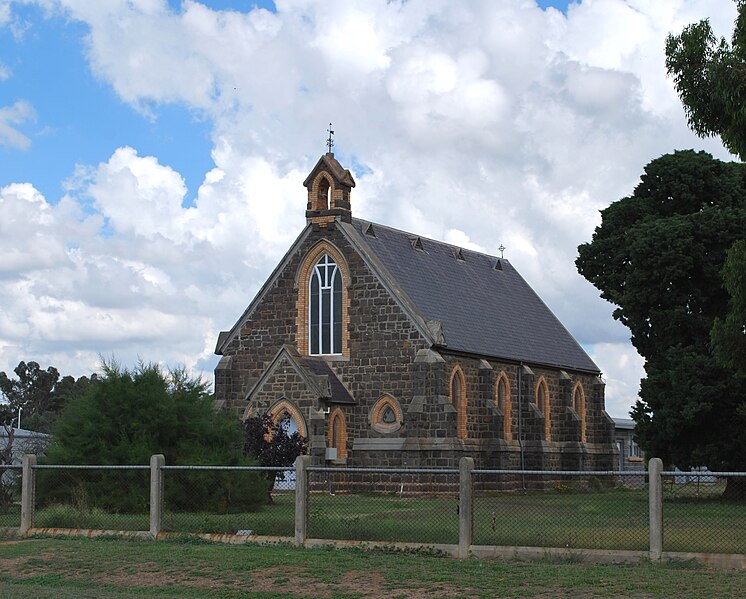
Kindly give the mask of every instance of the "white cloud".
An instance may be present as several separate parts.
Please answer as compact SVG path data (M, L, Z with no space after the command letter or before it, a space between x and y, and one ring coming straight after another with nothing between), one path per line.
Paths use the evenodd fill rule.
M0 145L6 145L14 148L23 149L27 149L31 144L31 140L14 126L18 126L35 119L36 114L32 105L26 101L20 100L9 106L0 107Z
M0 0L0 27L5 25L10 22L11 17L10 4L9 0Z
M629 344L617 343L598 343L592 349L591 356L603 372L606 383L606 410L612 417L629 418L629 411L638 398L640 379L645 376L643 360Z
M197 190L187 190L182 175L154 156L143 156L133 147L114 148L96 164L80 166L61 202L43 198L31 186L3 188L4 250L8 252L0 305L0 370L40 355L88 366L98 353L117 352L122 362L138 356L210 369L217 331L232 325L304 224L305 191L300 183L323 151L325 124L334 121L337 157L356 174L352 211L358 216L495 254L502 242L509 258L606 372L610 413L623 416L635 395L641 368L623 327L611 319L611 307L575 272L576 247L590 238L602 208L631 192L646 162L679 147L701 147L727 158L717 140L700 141L688 131L678 98L664 70L664 36L708 15L721 34L731 29L736 12L731 0L591 0L571 5L567 16L524 2L420 0L397 2L278 0L276 15L265 10L217 11L188 0L176 11L165 0L101 2L81 0L44 0L49 13L87 24L86 53L92 71L126 102L156 120L160 103L184 104L212 124L212 167Z
M4 81L10 77L11 73L10 69L1 61L0 62L0 81Z

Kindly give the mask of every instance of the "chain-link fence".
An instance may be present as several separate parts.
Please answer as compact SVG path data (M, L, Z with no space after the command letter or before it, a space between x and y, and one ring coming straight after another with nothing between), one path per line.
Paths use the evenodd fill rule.
M36 475L36 499L34 523L37 528L64 528L130 531L149 530L149 497L150 475L148 466L86 466L36 465L35 469Z
M26 470L7 466L2 474L4 501L0 507L0 528L15 527L22 533L44 528L199 533L286 538L302 544L306 539L458 545L459 556L470 546L534 547L649 551L652 559L659 559L662 552L746 554L746 505L741 497L746 489L746 473L661 472L660 459L650 472L579 472L472 470L467 458L460 469L403 469L311 467L307 455L297 463L302 476L296 482L294 470L255 467L165 466L162 456L154 456L150 466L82 466L36 465L34 456L27 456ZM20 480L33 491L24 495ZM301 506L305 518L296 516L296 506ZM151 505L152 494L162 498Z
M549 472L489 470L474 470L473 544L481 545L601 549L645 550L648 545L648 492L645 472Z
M746 554L746 504L742 493L746 492L746 473L714 473L701 468L690 472L671 471L663 473L663 547L667 551L727 553Z
M164 501L163 530L177 532L274 536L292 537L294 533L295 492L293 483L295 471L281 468L260 467L177 466L164 466Z
M22 467L19 465L0 465L0 535L3 528L19 528L21 520L21 510L20 506L21 496L21 477Z
M459 470L433 469L330 468L313 467L309 469L308 536L317 539L392 542L442 543L451 544L458 543Z

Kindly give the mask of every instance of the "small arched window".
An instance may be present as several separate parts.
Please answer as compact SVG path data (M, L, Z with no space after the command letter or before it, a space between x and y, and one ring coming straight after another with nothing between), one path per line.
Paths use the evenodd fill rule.
M337 408L332 414L330 419L328 433L327 446L337 450L337 460L346 459L347 455L347 433L345 417L341 409Z
M506 373L502 371L497 380L496 391L496 397L497 405L503 415L504 421L504 438L507 442L512 440L512 401L510 391L510 385Z
M391 395L385 394L376 402L370 413L370 422L373 429L378 432L383 433L391 433L400 429L403 421L403 414L398 402Z
M465 440L468 436L467 413L467 398L464 377L461 368L457 366L454 370L451 377L451 401L456 410L456 429L457 437Z
M552 441L551 428L551 408L549 394L546 381L542 376L536 386L536 406L544 416L545 422L545 441Z
M307 437L307 429L303 417L296 407L286 400L283 399L271 408L269 412L274 422L277 423L282 420L285 415L289 416L284 425L288 434L291 434L296 431L303 437Z
M342 354L342 278L341 273L335 262L328 254L324 253L314 267L309 282L309 354L314 355Z
M584 391L582 384L578 381L575 386L573 392L572 404L574 410L580 418L581 426L581 442L585 443L587 439L586 401Z
M317 210L329 210L329 199L330 185L328 180L324 177L322 177L318 185L318 193L317 200L315 208Z

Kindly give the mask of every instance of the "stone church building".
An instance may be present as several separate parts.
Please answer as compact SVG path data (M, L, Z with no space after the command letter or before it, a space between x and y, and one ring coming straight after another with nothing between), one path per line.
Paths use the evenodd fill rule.
M612 469L614 460L613 422L604 410L604 385L599 369L508 261L352 217L351 196L355 181L330 152L322 156L303 184L308 190L305 227L251 303L229 331L220 332L215 353L222 356L215 370L216 402L241 417L267 412L278 418L288 412L292 426L307 438L313 465L424 467L456 467L461 456L474 456L477 468L526 469Z

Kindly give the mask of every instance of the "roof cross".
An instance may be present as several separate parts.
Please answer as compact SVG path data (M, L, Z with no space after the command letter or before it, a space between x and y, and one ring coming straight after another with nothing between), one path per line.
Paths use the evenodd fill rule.
M498 249L501 253L501 258L504 258L504 250L507 249L502 243L498 248Z
M332 124L330 121L328 130L327 130L329 134L327 141L326 139L326 144L328 149L328 153L332 153L332 149L334 145L333 137L334 133L332 129Z

